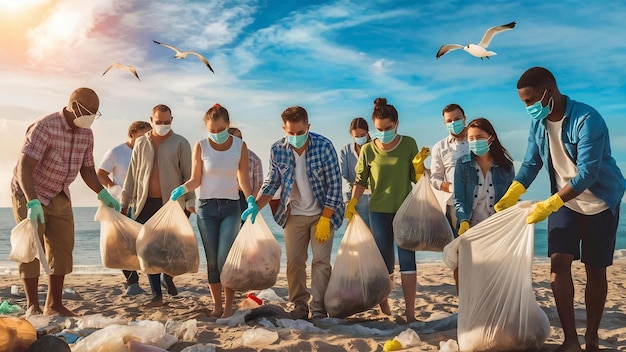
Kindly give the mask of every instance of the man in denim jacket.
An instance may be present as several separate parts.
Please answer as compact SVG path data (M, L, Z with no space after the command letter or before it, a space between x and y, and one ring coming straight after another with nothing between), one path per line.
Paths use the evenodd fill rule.
M573 303L574 290L571 272L571 262L579 258L585 265L587 280L585 291L587 322L585 337L587 351L594 351L599 349L598 330L606 301L607 289L606 267L612 264L619 217L620 202L626 187L626 181L611 154L608 129L601 115L590 106L573 100L559 92L554 76L546 68L534 67L527 70L517 82L518 93L532 119L526 155L520 170L508 191L494 208L499 211L515 204L536 177L541 167L545 165L549 175L553 195L546 200L537 203L527 219L527 223L535 223L548 218L548 254L551 260L551 281L557 309L565 337L561 351L582 351L577 336Z

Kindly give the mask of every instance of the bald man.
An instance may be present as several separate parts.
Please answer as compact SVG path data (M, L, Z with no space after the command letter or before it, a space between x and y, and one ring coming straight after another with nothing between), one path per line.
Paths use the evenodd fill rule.
M32 308L34 312L49 315L75 316L76 315L62 304L64 276L72 271L73 263L72 253L74 245L74 223L69 186L79 173L88 187L98 194L98 198L106 205L119 211L119 204L100 183L95 170L93 154L94 139L90 127L94 120L99 117L99 99L96 93L88 88L78 88L71 94L68 104L62 110L40 118L27 128L25 139L11 183L13 212L17 223L27 218L38 225L38 232L46 251L46 256L51 270L45 307L41 310L38 299L38 281L40 274L40 264L38 258L29 263L19 263L19 272L24 284L28 308Z

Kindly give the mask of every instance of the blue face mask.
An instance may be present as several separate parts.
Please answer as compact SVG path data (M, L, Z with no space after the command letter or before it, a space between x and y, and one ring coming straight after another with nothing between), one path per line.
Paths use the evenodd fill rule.
M377 129L375 133L375 138L379 139L383 144L387 144L393 141L396 136L396 132L395 129L383 131L381 131Z
M222 131L217 133L209 133L209 137L211 140L217 144L222 144L227 141L227 140L229 136L228 129L226 129Z
M464 128L465 128L463 119L459 119L461 120L456 120L446 124L446 127L448 131L452 134L457 135L462 132Z
M366 135L362 137L355 137L354 140L358 145L364 145L366 142L367 144L368 136Z
M546 118L552 111L553 106L554 104L552 96L547 105L543 107L541 103L547 92L546 89L543 94L541 99L531 105L526 107L527 112L531 118L540 121Z
M488 139L484 139L482 140L475 140L469 141L469 148L471 152L478 156L483 156L487 154L489 152L490 148L490 143L488 143Z
M289 135L287 136L289 144L293 146L295 148L301 148L306 142L308 138L308 131L305 133L300 135L292 136L294 135Z

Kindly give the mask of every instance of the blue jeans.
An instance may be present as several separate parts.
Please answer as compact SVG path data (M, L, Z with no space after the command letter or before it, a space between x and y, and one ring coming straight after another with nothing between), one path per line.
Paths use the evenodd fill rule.
M360 217L361 217L367 226L370 227L370 213L369 209L370 199L370 195L368 194L363 194L359 199L359 200L355 208Z
M201 237L207 261L208 280L209 284L220 283L220 275L228 254L237 235L240 229L241 221L241 213L239 200L219 199L200 199L200 205L197 212L197 224Z
M396 213L388 213L370 212L370 228L376 243L386 264L389 274L394 272L395 259L394 252L394 244L393 221ZM416 272L415 252L413 251L397 247L399 265L401 273L407 273Z

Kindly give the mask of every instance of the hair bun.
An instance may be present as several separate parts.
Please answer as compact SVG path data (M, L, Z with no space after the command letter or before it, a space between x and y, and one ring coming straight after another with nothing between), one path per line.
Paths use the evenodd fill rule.
M374 107L375 109L386 106L387 105L387 101L386 98L382 98L378 97L380 98L376 98L374 102Z

